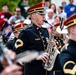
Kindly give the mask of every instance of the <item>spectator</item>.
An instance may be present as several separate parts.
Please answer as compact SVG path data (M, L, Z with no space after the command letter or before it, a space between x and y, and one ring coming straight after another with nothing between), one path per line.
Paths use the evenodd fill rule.
M66 13L63 12L63 7L61 6L59 6L57 12L57 14L55 15L62 17L60 18L64 18L65 21L66 17Z
M61 19L61 17L59 16L55 16L54 18L54 22L51 23L54 25L60 23Z
M25 18L22 16L21 15L21 10L18 6L16 9L15 7L14 13L15 11L15 15L11 16L8 21L9 24L15 23L16 21L23 22Z
M66 14L67 18L68 18L74 14L75 12L76 14L76 5L72 4L74 3L74 0L69 0L69 4L64 7L64 10Z
M51 9L47 9L46 11L45 20L47 20L49 24L53 24L52 23L54 20L54 11Z
M2 9L2 11L0 13L0 18L6 20L8 20L12 15L12 13L10 11L9 13L8 6L7 4L3 4Z
M44 7L44 11L46 11L49 7L49 3L50 5L49 0L43 0L41 1L46 2L45 6Z
M65 13L64 10L65 5L66 7L66 2L64 0L61 4L61 5L63 8L63 13Z
M0 29L1 31L3 24L4 26L5 21L6 23L7 21L12 15L12 13L10 11L9 13L8 6L7 4L3 4L2 9L2 11L0 13Z
M28 4L28 0L20 0L18 4L18 8L19 6L21 10L21 15L25 18L26 18L28 14L27 11L27 10L30 6ZM24 5L21 3L24 2Z
M54 11L51 9L47 9L46 11L45 20L46 20L51 24L54 20Z
M53 10L55 15L56 13L56 5L52 3L53 4L50 4L49 8Z
M46 10L45 19L49 24L48 24L44 22L45 23L41 26L44 28L48 28L49 30L50 32L51 30L49 28L50 28L50 24L53 25L52 22L53 24L54 18L54 11L52 9L48 9Z
M66 7L66 2L64 0L61 4L64 10L65 5Z

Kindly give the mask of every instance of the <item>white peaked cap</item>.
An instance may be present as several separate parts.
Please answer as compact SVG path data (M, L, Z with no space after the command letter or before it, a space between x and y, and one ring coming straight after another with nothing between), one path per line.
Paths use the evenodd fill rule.
M50 12L54 12L53 9L48 9L47 8L46 13Z
M63 26L65 27L61 30L59 25L56 29L57 32L61 34L68 34L67 26Z
M24 24L28 24L27 25L31 24L31 20L27 19L25 19L24 22Z

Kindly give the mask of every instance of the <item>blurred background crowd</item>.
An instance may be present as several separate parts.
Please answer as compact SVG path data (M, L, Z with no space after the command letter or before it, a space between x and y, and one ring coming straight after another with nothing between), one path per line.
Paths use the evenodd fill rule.
M8 0L6 1L1 1L0 10L1 10L0 15L0 28L3 28L1 29L3 34L6 38L5 42L7 39L11 39L9 38L13 30L13 26L15 25L16 22L16 24L21 22L22 23L27 22L28 24L28 22L24 20L29 19L31 19L29 14L27 13L27 9L33 5L39 2L41 2L41 0L35 0L33 3L32 0L23 0L17 1L19 0L15 1L11 1L13 0L9 1ZM64 20L70 16L71 15L75 13L75 8L72 8L70 11L70 7L68 10L69 5L70 2L71 4L72 3L73 5L74 1L69 1L69 2L68 4L66 1L62 1L61 4L59 1L59 5L60 5L59 7L57 3L57 6L55 1L55 3L51 3L54 1L46 0L42 0L47 2L46 3L46 4L44 8L46 14L45 15L45 20L47 20L50 24L55 25L57 21L61 18L64 18ZM49 25L45 24L47 25L42 25L45 27L49 27ZM5 24L3 23L8 22ZM67 4L68 6L66 6Z
M73 3L75 3L74 0L68 0L68 4L67 1L57 2L58 3L59 3L59 7L57 3L57 6L56 3L57 0L56 0L54 4L54 1L46 0L4 0L6 1L1 0L0 3L1 3L0 6L0 30L3 36L3 40L5 45L6 45L9 50L13 50L13 45L15 44L15 40L16 41L21 30L29 27L32 25L31 22L31 17L29 13L28 15L27 9L33 5L37 3L42 1L46 2L46 5L44 6L45 14L45 20L48 21L49 24L45 24L47 23L45 23L41 26L48 29L51 33L51 29L50 25L48 25L51 24L52 26L56 26L54 34L54 38L56 39L58 48L60 51L61 49L66 42L67 44L67 41L69 38L67 30L66 30L62 32L58 30L57 29L57 25L58 27L61 22L63 18L63 20L65 20L75 13L76 13L76 5ZM65 33L67 35L64 37ZM63 33L64 35L62 35Z

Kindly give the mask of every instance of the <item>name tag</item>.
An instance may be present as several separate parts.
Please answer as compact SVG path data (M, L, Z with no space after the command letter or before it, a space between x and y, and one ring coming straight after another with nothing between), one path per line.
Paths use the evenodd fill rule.
M35 38L36 41L41 39L39 38Z

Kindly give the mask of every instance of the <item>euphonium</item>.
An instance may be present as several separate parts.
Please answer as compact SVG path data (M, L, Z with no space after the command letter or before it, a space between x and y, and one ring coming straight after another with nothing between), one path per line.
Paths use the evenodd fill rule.
M50 34L49 35L49 39L46 51L49 55L49 57L48 62L47 60L44 64L44 69L49 70L47 71L51 71L53 69L55 61L56 58L59 53L58 49L57 48L57 47L52 44L54 41L54 32L53 34L54 30L53 29L54 29L52 25L52 33Z

